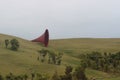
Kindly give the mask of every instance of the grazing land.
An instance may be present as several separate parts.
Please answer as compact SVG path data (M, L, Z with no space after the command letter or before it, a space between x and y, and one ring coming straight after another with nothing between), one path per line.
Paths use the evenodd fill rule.
M41 63L41 62L37 60L37 58L39 55L38 50L40 50L44 47L40 45L41 44L30 42L32 41L27 40L12 36L1 34L0 35L0 74L6 75L7 74L10 72L11 72L14 74L22 74L24 73L29 74L33 72L42 73L46 73L51 76L57 70L59 74L63 74L66 65L70 65L74 67L80 65L80 61L81 59L79 58L80 54L88 54L92 52L93 51L97 51L102 53L107 52L115 53L119 51L120 51L120 39L116 38L84 38L68 39L50 40L50 45L49 43L48 49L53 49L55 50L63 53L63 56L61 65L55 65L46 63L48 62ZM86 68L86 74L88 78L93 77L94 77L99 80L120 80L120 77L116 75L110 73L106 73L101 71L93 70L88 68L87 70ZM14 51L5 48L4 40L7 39L13 39L13 38L17 39L19 41L20 45L20 47L18 51ZM46 60L47 62L47 59Z

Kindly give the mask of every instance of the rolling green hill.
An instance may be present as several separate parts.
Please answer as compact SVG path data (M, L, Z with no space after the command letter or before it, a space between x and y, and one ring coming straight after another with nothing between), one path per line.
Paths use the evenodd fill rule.
M108 52L106 53L112 52L110 53L115 53L120 51L120 38L78 38L80 39L76 38L78 39L67 39L55 40L51 40L50 43L50 47L51 47L60 51L62 51L66 54L68 55L66 56L71 56L75 58L79 58L79 55L82 54L87 54L88 52L88 54L92 52L93 51L102 52L100 53ZM97 77L98 79L99 80L120 80L120 77L117 77L114 75L102 72L89 69L88 70L87 68L86 73L89 77ZM72 62L70 63L75 64L75 61L71 60L68 62ZM77 62L76 64L78 64Z
M120 39L118 38L79 38L77 39L67 39L55 40L51 40L50 43L50 47L57 49L61 51L65 51L64 52L69 54L69 55L77 57L79 54L83 54L84 52L84 54L89 53L92 51L105 52L114 52L112 53L120 51Z
M93 51L106 52L115 52L120 51L120 39L102 39L88 38L72 39L68 39L54 40L50 40L49 49L54 49L64 53L62 61L62 63L60 66L51 64L46 63L48 62L42 63L36 59L39 55L37 51L43 48L40 44L31 42L27 40L22 39L17 37L1 34L0 35L0 73L5 75L11 72L15 74L19 74L26 73L28 74L32 72L45 73L49 74L50 76L57 70L59 74L65 73L64 72L64 70L66 65L70 65L74 67L78 65L79 65L80 60L79 57L80 54L85 54ZM118 77L114 78L114 75L106 73L99 71L92 70L87 68L86 73L88 77L105 78L102 80L119 80L120 78ZM20 47L18 51L12 51L8 49L5 48L4 40L7 39L12 39L15 38L20 42Z
M52 71L52 69L57 69L57 67L53 65L50 65L46 63L40 63L40 61L37 61L37 59L38 55L39 55L37 51L41 49L42 47L36 43L33 43L29 41L19 38L11 36L3 35L1 33L0 38L0 66L1 64L0 69L0 73L2 74L6 74L10 72L12 72L16 74L26 73L35 72L46 72L46 68L48 72L49 71ZM12 51L8 49L5 48L4 41L6 39L13 39L11 38L16 38L20 43L20 49L17 51Z
M20 74L24 73L28 74L34 72L39 73L43 72L41 73L49 73L47 74L51 75L57 70L58 70L60 74L64 73L65 65L70 64L72 63L70 61L72 58L75 62L79 63L79 59L69 56L68 56L65 54L64 53L62 65L58 66L59 65L48 64L47 62L47 58L45 63L42 63L39 61L37 59L39 55L38 50L42 49L43 48L40 44L31 42L32 41L25 40L17 37L1 34L0 35L0 73L5 75L9 73L10 72L14 73L15 74ZM17 39L19 41L20 45L20 47L18 51L11 51L10 49L6 49L5 46L4 41L5 39L9 39L10 40L14 38ZM75 64L73 64L71 65L75 66Z

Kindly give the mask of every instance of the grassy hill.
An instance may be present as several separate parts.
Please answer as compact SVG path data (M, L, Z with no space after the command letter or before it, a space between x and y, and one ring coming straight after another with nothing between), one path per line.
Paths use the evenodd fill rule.
M72 56L76 56L76 57L80 54L90 53L91 51L106 52L114 52L112 53L120 51L120 39L118 38L80 38L78 39L67 39L55 40L51 40L50 43L50 47L57 49L61 51L65 51L63 52L67 53Z
M120 51L120 39L118 38L78 38L80 39L76 38L78 39L67 39L55 40L51 40L50 43L50 47L54 48L60 51L63 51L67 56L71 56L75 58L79 58L79 55L82 54L91 53L93 51L102 52L100 53L108 52L115 53L119 51ZM111 74L106 73L102 72L89 69L87 69L86 72L87 76L92 77L97 77L98 79L98 80L102 79L100 80L120 80L120 77L117 77ZM71 59L72 60L69 60L67 61L72 63L70 64L75 64L75 61ZM76 64L78 64L77 62Z
M65 66L67 65L71 65L74 67L78 65L80 60L78 57L79 57L79 54L85 54L93 51L108 52L115 52L120 51L120 39L94 39L90 38L70 39L52 40L50 40L50 43L48 48L51 49L51 48L57 50L61 52L64 52L63 59L62 58L62 63L60 66L51 64L46 63L48 62L42 63L36 59L39 55L37 51L41 49L42 48L44 48L37 43L34 43L27 40L22 39L17 37L6 35L0 34L0 73L5 75L11 72L15 74L19 74L26 73L28 74L32 72L45 73L49 73L47 74L52 75L56 69L60 75L61 74L64 73ZM120 78L118 77L114 78L114 76L115 75L108 74L100 71L90 70L92 69L87 69L86 72L87 76L90 77L105 78L102 80L120 80ZM5 48L4 41L6 39L12 39L15 38L20 42L20 47L18 51L12 51L8 49ZM111 78L112 76L113 78Z
M17 74L28 73L26 74L33 72L41 72L46 73L50 71L51 73L55 72L53 70L61 68L63 68L63 66L57 67L59 66L53 65L52 65L45 63L41 63L41 62L37 60L37 58L39 55L37 51L41 49L42 48L39 44L31 42L30 41L15 37L6 35L0 34L0 73L3 74L9 74L7 73L11 72L15 74ZM6 39L12 39L15 38L20 42L20 47L18 51L12 51L8 49L5 48L4 41Z

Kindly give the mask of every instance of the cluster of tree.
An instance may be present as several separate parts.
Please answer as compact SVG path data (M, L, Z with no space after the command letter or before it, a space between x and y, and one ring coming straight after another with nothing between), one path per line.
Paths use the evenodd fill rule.
M15 75L11 73L10 73L4 77L1 75L0 76L0 80L49 80L49 76L48 76L45 74L35 73L31 73L31 75L29 77L27 74L19 75Z
M44 49L42 49L38 51L40 55L39 57L38 55L38 61L41 57L41 62L44 62L47 54L48 56L47 55L48 60L47 60L49 64L55 64L60 65L61 63L63 54L58 52L56 52L52 50Z
M10 49L16 51L17 51L20 45L19 46L19 41L16 39L12 39L10 40L6 39L5 41L5 45L7 49L10 43Z
M1 75L0 76L0 80L87 80L85 73L85 68L79 67L78 66L72 74L73 68L70 66L66 66L65 73L64 75L58 75L57 71L54 73L52 77L51 77L46 74L34 73L30 73L32 74L28 76L27 74L19 75L15 75L11 73L10 73L4 77Z
M70 66L66 66L65 73L64 75L58 75L58 73L57 72L53 73L55 74L53 75L51 80L88 80L85 74L85 68L81 67L83 66L76 67L74 72L73 73L73 68Z
M103 53L97 52L93 52L89 54L84 54L80 55L80 57L82 60L81 59L81 64L83 64L85 68L86 67L91 68L97 70L104 71L105 72L120 73L120 52L115 53L111 54L113 53L106 53L106 52L102 54Z

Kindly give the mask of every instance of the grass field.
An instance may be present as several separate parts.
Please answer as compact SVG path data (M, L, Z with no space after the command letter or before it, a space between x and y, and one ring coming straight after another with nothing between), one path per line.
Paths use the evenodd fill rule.
M80 54L90 53L91 51L106 52L112 52L114 53L120 51L120 39L110 38L82 38L78 39L67 39L55 40L51 40L50 43L50 47L57 49L61 51L63 51L67 53L72 56L76 56L76 57Z
M81 38L77 39L67 39L55 40L51 40L50 43L50 47L57 49L57 50L65 52L66 55L67 53L67 56L71 56L75 58L79 58L80 53L81 54L84 54L89 53L93 51L97 51L102 53L107 52L115 53L119 51L120 51L120 39L118 38ZM87 68L86 73L88 76L89 77L94 77L99 78L96 80L120 80L120 76L117 76L117 77L113 74L114 75L102 72L89 69L88 70ZM75 62L71 60L71 64L73 62L75 65Z
M79 65L79 63L80 59L78 58L80 54L84 54L89 53L93 51L106 52L110 52L114 53L120 51L120 39L116 39L100 38L88 38L72 39L68 39L54 40L50 40L50 43L48 48L57 50L64 53L62 61L62 63L60 66L51 64L46 63L48 62L42 63L37 60L38 54L39 55L37 51L44 47L41 46L37 43L30 42L30 41L15 37L6 35L0 34L0 73L4 75L9 74L7 73L11 72L15 74L19 74L26 73L28 74L32 72L45 73L49 74L50 76L57 70L59 74L65 73L64 72L64 70L66 65L70 65L74 67L78 65ZM88 77L94 77L99 79L97 80L120 80L120 78L119 76L117 77L114 75L106 73L99 71L88 69L87 68L86 73ZM15 38L20 42L20 47L18 51L12 51L8 49L5 48L4 41L6 39L12 39Z

